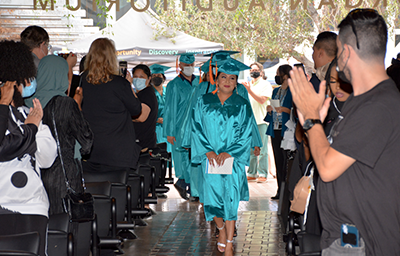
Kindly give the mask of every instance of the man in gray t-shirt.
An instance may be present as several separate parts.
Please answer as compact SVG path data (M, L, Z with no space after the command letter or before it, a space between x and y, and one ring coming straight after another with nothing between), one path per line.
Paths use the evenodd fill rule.
M293 95L293 99L298 109L300 121L308 135L312 154L318 170L321 180L318 184L318 203L323 229L321 243L323 253L328 253L336 240L340 240L341 224L355 225L365 243L365 255L400 255L400 216L400 201L398 197L400 190L398 183L400 179L400 159L397 155L400 150L400 95L394 83L386 74L384 63L387 39L387 28L383 17L372 9L355 9L349 13L339 25L337 70L340 79L352 84L354 92L345 103L342 114L334 125L332 136L332 146L328 142L321 124L326 115L330 99L325 99L325 82L321 83L320 93L316 93L305 78L302 70L294 69L289 85ZM352 255L353 250L342 247L343 251L348 251L348 255Z

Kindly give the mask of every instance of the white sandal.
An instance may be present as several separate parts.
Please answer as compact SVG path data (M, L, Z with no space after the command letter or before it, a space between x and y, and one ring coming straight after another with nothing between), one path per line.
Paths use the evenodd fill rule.
M217 248L219 252L223 253L225 250L226 244L220 243L222 242L217 242ZM220 229L216 224L216 228L221 231L222 230L225 228L225 222L224 222L222 227ZM220 247L223 247L223 249L220 249Z

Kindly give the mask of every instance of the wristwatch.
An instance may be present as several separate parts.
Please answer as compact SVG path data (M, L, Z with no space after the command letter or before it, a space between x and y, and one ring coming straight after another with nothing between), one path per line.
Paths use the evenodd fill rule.
M308 131L310 129L316 124L322 124L322 122L318 119L308 119L303 123L303 127L304 131Z

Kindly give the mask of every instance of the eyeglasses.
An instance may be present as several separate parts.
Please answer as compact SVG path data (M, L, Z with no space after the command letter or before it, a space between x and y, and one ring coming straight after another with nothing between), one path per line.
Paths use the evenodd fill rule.
M355 26L354 20L356 20L360 18L361 17L365 17L365 14L370 14L379 15L379 13L374 9L366 8L362 8L364 9L355 9L349 12L349 13L346 18L348 17L349 22L352 28L352 30L356 38L356 43L357 49L360 49L359 42ZM361 15L358 17L356 16Z
M44 47L45 45L49 52L52 48L52 45L49 44L49 42L45 42L44 45Z

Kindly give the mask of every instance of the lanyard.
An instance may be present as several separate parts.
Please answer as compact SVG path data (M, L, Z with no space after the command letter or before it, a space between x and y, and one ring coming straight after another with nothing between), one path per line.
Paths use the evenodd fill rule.
M281 87L278 89L277 97L280 101L280 105L282 105L282 101L283 102L285 98L287 93L287 89L286 88L282 94L282 90L283 91Z

